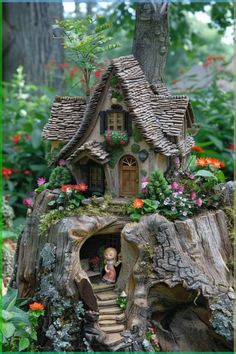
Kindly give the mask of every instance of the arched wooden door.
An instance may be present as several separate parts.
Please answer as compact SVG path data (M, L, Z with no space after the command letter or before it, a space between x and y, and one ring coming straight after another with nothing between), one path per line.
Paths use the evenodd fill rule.
M119 164L120 190L120 196L136 196L138 192L139 174L138 164L136 159L132 156L131 155L127 155L123 157L122 157Z

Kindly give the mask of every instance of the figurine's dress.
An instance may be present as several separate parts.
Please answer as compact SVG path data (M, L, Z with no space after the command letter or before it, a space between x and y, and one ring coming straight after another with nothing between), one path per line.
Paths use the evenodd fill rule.
M107 263L108 273L107 271L103 277L103 281L104 280L111 283L115 283L116 279L116 272L115 268L113 264L113 263L112 259L111 261L107 261Z

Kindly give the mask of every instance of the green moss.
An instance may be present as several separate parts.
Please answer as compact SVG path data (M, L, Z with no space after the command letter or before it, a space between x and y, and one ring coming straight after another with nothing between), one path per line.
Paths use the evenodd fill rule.
M136 143L138 143L142 141L142 136L138 128L137 127L133 127L132 135L135 142Z
M42 215L39 226L39 231L41 235L46 236L49 230L52 226L57 224L60 220L67 217L84 215L91 216L102 216L113 215L109 210L110 209L109 202L112 197L109 195L105 195L103 203L97 205L96 199L89 205L76 208L72 205L63 210L53 210L46 213Z
M136 154L140 151L140 145L136 144L132 144L131 149L132 152Z

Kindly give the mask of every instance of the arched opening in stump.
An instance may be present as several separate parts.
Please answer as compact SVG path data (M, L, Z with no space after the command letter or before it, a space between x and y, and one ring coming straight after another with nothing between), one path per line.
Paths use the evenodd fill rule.
M98 234L87 238L81 246L80 251L80 261L82 268L87 274L92 284L98 284L101 282L105 272L104 269L104 250L109 247L115 248L117 252L117 255L119 255L121 248L121 238L120 234ZM118 279L121 267L121 264L116 267L116 280Z

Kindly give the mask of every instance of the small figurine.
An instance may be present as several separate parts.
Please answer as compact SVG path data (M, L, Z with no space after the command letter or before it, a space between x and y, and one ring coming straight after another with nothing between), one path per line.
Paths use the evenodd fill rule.
M119 265L121 263L120 256L118 262L117 260L117 252L115 248L109 247L104 250L104 260L105 268L104 266L105 272L105 274L102 279L104 282L111 283L115 283L116 281L116 272L115 267Z

